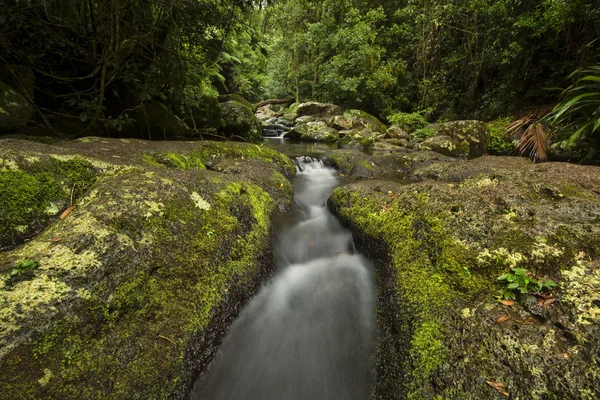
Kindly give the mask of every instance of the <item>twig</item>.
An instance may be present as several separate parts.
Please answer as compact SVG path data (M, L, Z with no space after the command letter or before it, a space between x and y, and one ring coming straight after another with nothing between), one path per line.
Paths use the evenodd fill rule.
M177 345L173 340L169 339L169 338L162 335L158 335L157 337L163 339L164 339L170 342L174 345Z

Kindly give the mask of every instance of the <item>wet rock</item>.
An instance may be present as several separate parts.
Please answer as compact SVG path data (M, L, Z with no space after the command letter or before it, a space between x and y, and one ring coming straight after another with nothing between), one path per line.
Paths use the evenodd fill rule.
M300 124L308 123L311 122L315 122L315 117L308 115L303 115L305 116L301 116L295 119L295 123L299 125Z
M377 263L380 293L379 312L380 339L378 351L378 382L374 398L463 398L492 399L499 395L486 381L502 382L512 398L543 399L577 398L592 399L600 396L600 366L594 361L600 347L600 273L596 267L600 254L600 194L595 190L600 184L600 168L558 163L535 164L524 158L487 156L467 161L425 161L429 153L407 150L402 157L406 162L408 180L394 183L384 174L374 175L385 179L357 181L335 191L328 204L352 230L358 247ZM551 293L555 301L545 308L540 305L540 297L521 295L513 306L502 305L495 299L507 286L496 278L515 267L523 268L535 279L546 277L560 283ZM347 152L345 157L337 156L351 167L377 159Z
M62 219L56 217L46 222L43 232L17 247L0 254L0 397L68 399L184 398L196 377L210 361L233 318L274 269L270 240L271 222L279 208L291 204L292 188L287 180L296 170L288 158L265 147L241 143L189 142L155 142L94 138L85 138L74 142L51 145L15 140L0 140L0 178L18 171L22 176L19 217L36 218L28 212L30 199L37 199L42 178L68 193L74 186L73 209ZM25 259L33 259L36 266L24 273L10 273ZM71 202L64 202L56 205L51 215L59 215ZM15 225L1 211L1 226ZM1 190L0 203L5 203L12 193ZM53 201L50 197L42 202L50 209Z

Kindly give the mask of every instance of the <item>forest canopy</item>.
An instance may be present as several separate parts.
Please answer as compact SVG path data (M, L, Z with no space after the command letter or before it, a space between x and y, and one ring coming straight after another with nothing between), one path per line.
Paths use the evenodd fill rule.
M385 119L401 113L417 113L430 121L464 118L490 119L558 103L563 90L574 82L569 77L574 71L600 64L600 0L471 0L407 1L277 0L267 1L237 0L15 0L7 2L0 15L0 60L2 77L17 75L23 66L33 72L31 100L44 122L56 126L58 120L71 120L118 129L133 122L137 108L154 100L166 104L182 119L207 96L236 93L253 102L266 98L292 98L298 101L313 100L335 103L347 108L359 108Z

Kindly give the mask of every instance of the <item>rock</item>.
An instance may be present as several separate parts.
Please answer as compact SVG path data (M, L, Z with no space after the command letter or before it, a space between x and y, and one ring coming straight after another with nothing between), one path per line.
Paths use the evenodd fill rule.
M27 123L31 120L34 111L32 105L20 94L16 90L4 83L0 82L0 133L7 133L26 126Z
M401 138L397 138L399 139L385 139L383 140L390 144L401 147L408 147L409 145L409 141L405 139Z
M358 249L374 261L380 281L378 368L374 399L417 398L487 399L499 395L485 382L494 381L504 384L512 399L599 398L600 365L593 361L600 345L600 272L596 266L600 249L600 195L592 188L600 186L600 168L559 163L535 164L524 158L485 156L477 159L416 165L409 173L418 183L397 183L390 180L359 181L335 190L328 205L352 230ZM507 286L496 278L520 266L536 279L546 276L560 284L551 291L555 302L543 309L539 299L527 293L519 296L513 306L501 305L494 297ZM509 316L508 322L497 323L501 316Z
M315 122L316 119L313 116L307 115L304 116L296 117L295 122L297 125L311 122Z
M342 114L342 109L338 106L333 104L313 102L309 102L305 103L299 104L296 110L296 114L299 116L308 116L306 115L317 117L329 117Z
M66 217L44 221L44 231L18 247L0 253L0 393L2 398L23 399L153 399L184 398L198 375L209 364L229 326L246 302L272 274L274 266L270 237L273 220L279 207L291 205L293 189L287 178L296 170L288 158L265 147L242 143L178 142L84 138L73 143L52 145L14 140L0 140L0 155L3 167L0 177L20 173L22 193L0 190L0 203L16 200L21 203L20 225L36 217L27 209L38 197L41 179L61 193L63 203L52 206L52 197L39 198L53 215L61 214L70 203L71 182L80 182L74 188L73 209ZM0 209L2 228L15 225Z
M396 125L394 125L389 128L386 131L384 138L389 139L403 139L408 140L410 139L410 135L400 127Z
M435 132L435 136L429 138L422 143L418 148L433 150L452 157L471 158L481 157L486 151L490 136L490 132L488 127L484 122L478 121L454 121L449 123L432 124L425 128Z
M229 101L221 104L222 122L219 131L227 137L230 138L235 136L255 142L259 141L262 136L262 128L260 123L250 108L239 102L235 101Z
M297 118L297 114L295 113L283 113L281 116L281 118L293 124L296 118Z
M238 94L222 94L224 95L219 95L218 98L219 103L224 103L232 101L235 101L243 104L247 107L251 109L253 109L253 104L248 101Z
M295 140L325 142L335 142L339 140L338 131L332 128L329 128L323 121L318 121L314 122L304 123L294 127L285 137Z
M217 97L208 96L204 95L192 100L190 107L192 116L195 122L196 128L200 130L207 129L218 129L221 122L221 109ZM186 123L191 129L194 125L192 120L190 117L189 113L186 113L185 118Z
M336 116L332 118L331 126L334 128L340 130L346 130L357 129L360 127L354 127L352 119L345 116Z
M153 139L166 139L186 136L190 134L190 129L184 126L181 121L170 108L163 104L155 101L144 103L144 104L137 108L128 115L134 121L130 124L123 125L121 132L113 128L108 128L112 134L133 137Z
M276 113L272 110L270 105L266 105L266 106L261 107L256 110L255 115L259 121L265 121L275 117Z
M0 81L6 84L12 88L26 99L33 101L34 97L34 81L35 79L34 74L31 68L23 65L10 64L12 65L4 65L0 66Z
M346 126L350 125L352 127L344 129L367 129L374 132L381 133L385 133L387 129L385 125L372 115L360 110L349 110L344 113L343 117L347 121Z

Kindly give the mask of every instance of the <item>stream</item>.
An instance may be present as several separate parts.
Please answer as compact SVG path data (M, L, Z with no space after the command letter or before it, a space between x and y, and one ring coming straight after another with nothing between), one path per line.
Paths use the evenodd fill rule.
M321 161L307 157L298 157L297 162L297 174L293 181L295 192L293 208L281 217L276 226L275 253L278 270L271 282L265 285L234 321L215 359L206 372L195 384L191 394L192 400L312 400L351 399L362 400L370 398L374 380L374 367L376 332L375 309L375 286L370 263L354 249L351 233L340 224L327 208L327 199L339 182L336 171L323 165Z

